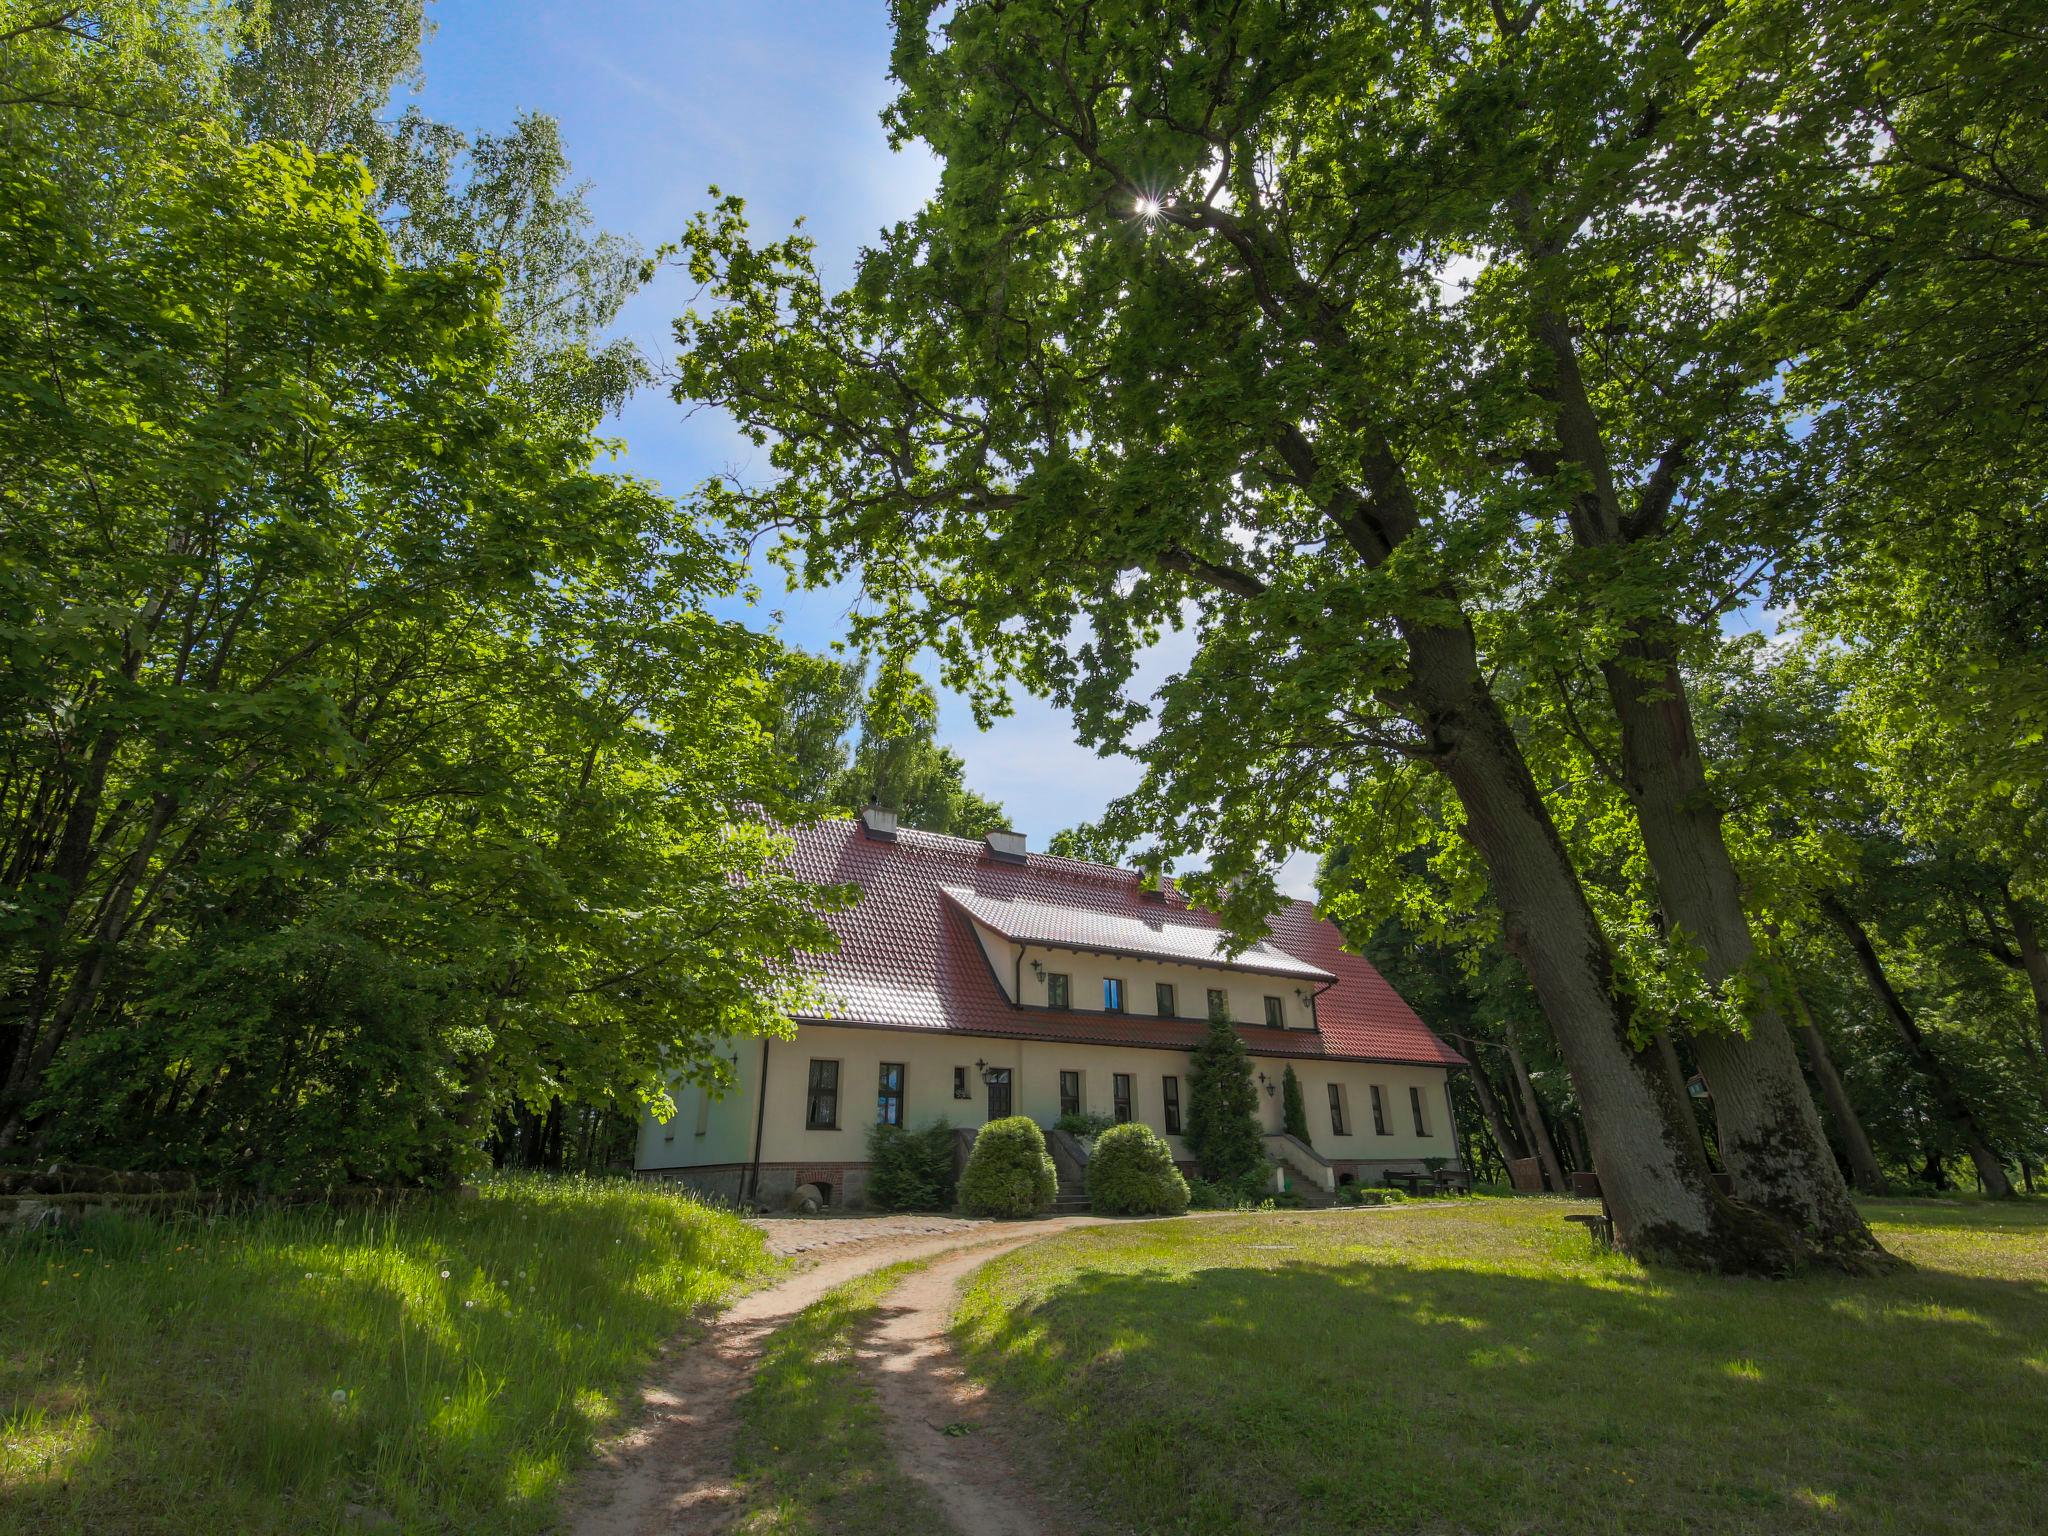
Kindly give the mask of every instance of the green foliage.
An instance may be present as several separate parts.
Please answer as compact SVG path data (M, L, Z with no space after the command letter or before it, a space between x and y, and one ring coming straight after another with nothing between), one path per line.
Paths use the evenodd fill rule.
M786 959L830 939L817 914L835 901L778 871L778 841L753 807L777 808L756 701L773 645L713 615L740 568L691 518L644 483L596 470L598 401L560 382L581 342L542 326L507 323L508 267L475 251L393 249L360 162L286 142L242 142L215 80L236 31L92 37L61 28L7 59L20 93L97 91L105 112L10 104L0 155L0 477L0 625L10 660L1 679L0 1150L29 1137L53 1153L182 1168L267 1187L451 1179L474 1167L499 1111L568 1097L636 1116L671 1080L723 1078L726 1036L781 1028L802 991Z
M870 1127L867 1138L868 1173L865 1194L866 1206L879 1211L913 1210L934 1211L950 1209L954 1202L953 1135L949 1122L942 1118L918 1130L878 1123Z
M1305 1144L1311 1144L1306 1108L1299 1079L1290 1062L1283 1068L1282 1085L1283 1130Z
M798 652L787 655L773 668L772 729L792 798L823 808L854 814L872 802L896 811L903 826L971 839L1008 826L1003 808L966 788L962 759L937 741L937 700L928 685L903 669L887 668L864 693L862 669L854 664Z
M1057 1195L1057 1171L1037 1124L1023 1115L991 1121L979 1130L958 1187L961 1211L972 1216L1017 1217L1036 1215L1050 1208Z
M774 1267L748 1223L654 1185L512 1176L485 1180L474 1199L422 1195L389 1207L306 1206L184 1222L105 1214L65 1231L0 1237L0 1316L7 1317L10 1357L0 1475L11 1530L138 1528L137 1487L148 1487L145 1528L298 1534L351 1502L412 1530L539 1532L553 1527L563 1490L594 1436L627 1423L637 1382L678 1328Z
M1263 1168L1232 1179L1210 1180L1198 1175L1188 1180L1189 1206L1195 1210L1251 1210L1271 1206L1275 1198L1270 1170Z
M1336 1192L1337 1203L1341 1205L1358 1206L1378 1206L1405 1203L1406 1197L1402 1190L1389 1186L1362 1186L1354 1183L1339 1186Z
M1087 1188L1092 1210L1109 1215L1180 1215L1189 1208L1190 1190L1174 1163L1164 1139L1140 1121L1110 1126L1095 1140L1087 1171Z
M1184 1139L1196 1160L1203 1178L1214 1183L1227 1184L1256 1177L1267 1167L1250 1055L1234 1027L1219 1017L1210 1019L1205 1035L1191 1054Z

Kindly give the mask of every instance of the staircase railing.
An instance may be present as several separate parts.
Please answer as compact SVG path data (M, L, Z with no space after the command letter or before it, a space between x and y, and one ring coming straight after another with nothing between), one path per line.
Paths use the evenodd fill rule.
M1086 1142L1068 1132L1052 1129L1045 1133L1047 1147L1057 1169L1059 1186L1062 1192L1080 1193L1085 1191L1090 1152Z
M1269 1154L1292 1167L1303 1177L1327 1193L1333 1194L1338 1186L1334 1165L1310 1146L1291 1134L1283 1131L1265 1133Z

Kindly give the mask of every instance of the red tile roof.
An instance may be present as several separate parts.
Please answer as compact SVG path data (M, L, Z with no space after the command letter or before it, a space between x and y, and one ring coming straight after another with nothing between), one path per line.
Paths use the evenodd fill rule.
M1065 933L1127 938L1171 932L1174 945L1193 946L1190 931L1219 932L1214 914L1145 898L1135 872L1055 856L1031 855L1022 862L998 859L981 842L904 829L893 842L869 838L856 820L829 820L792 829L791 871L814 882L856 884L864 894L851 908L828 917L842 944L838 952L809 957L818 979L838 1006L809 1020L1105 1044L1188 1048L1206 1028L1200 1022L1013 1006L1003 992L964 912L987 910L1017 921L1026 909L1054 908L1072 915ZM1259 1055L1457 1065L1463 1060L1426 1026L1366 959L1344 951L1338 929L1315 916L1311 903L1296 901L1274 916L1265 952L1297 967L1285 974L1335 978L1317 999L1315 1031L1239 1025L1244 1040ZM1081 946L1185 961L1194 956L1091 943Z

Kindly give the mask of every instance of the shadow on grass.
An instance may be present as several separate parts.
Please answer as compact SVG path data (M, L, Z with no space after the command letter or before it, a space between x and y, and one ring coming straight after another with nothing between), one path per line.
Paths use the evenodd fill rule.
M561 1479L619 1395L686 1314L762 1263L758 1242L737 1222L657 1193L627 1187L520 1181L473 1201L426 1200L391 1211L340 1215L326 1209L177 1224L104 1217L59 1237L16 1241L0 1251L0 1421L48 1419L53 1408L88 1419L92 1437L68 1454L0 1456L0 1528L34 1531L349 1530L388 1515L409 1528L492 1531L541 1529L551 1520Z
M1969 1531L2048 1529L2048 1293L2041 1285L1921 1271L1878 1281L1731 1282L1639 1274L1556 1276L1408 1262L1385 1249L1363 1261L1127 1271L1115 1266L1034 1277L1035 1303L1005 1308L987 1283L968 1299L961 1330L976 1372L1025 1401L1103 1514L1119 1527L1144 1532L1418 1531Z

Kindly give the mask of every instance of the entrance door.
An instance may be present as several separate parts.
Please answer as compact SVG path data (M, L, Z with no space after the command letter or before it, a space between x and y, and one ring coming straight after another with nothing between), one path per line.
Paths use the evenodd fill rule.
M1011 1070L1003 1068L990 1068L985 1075L987 1090L987 1118L991 1121L1012 1116L1012 1102Z

